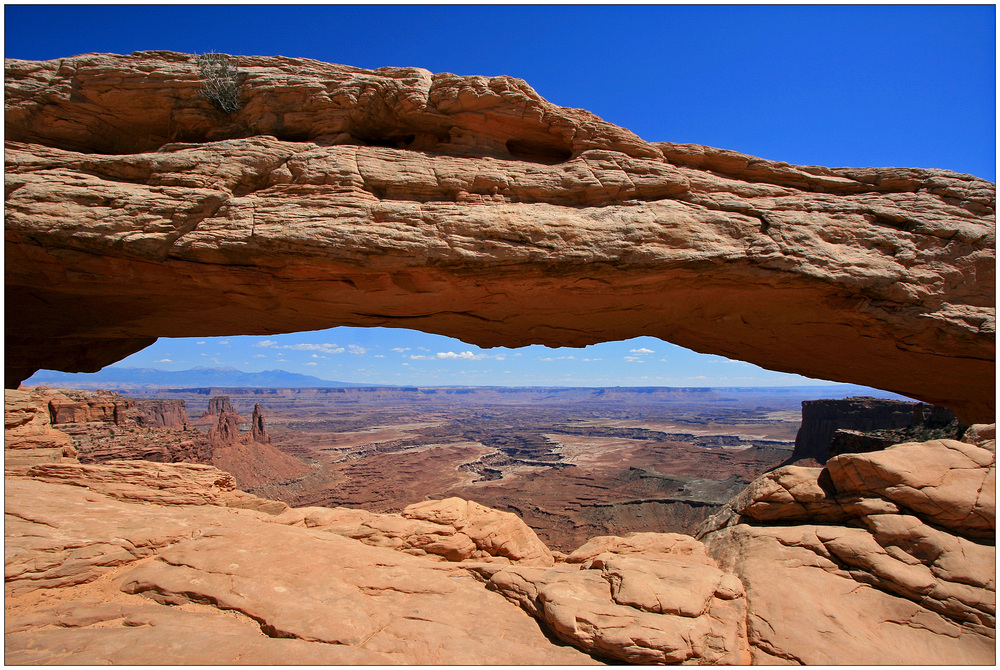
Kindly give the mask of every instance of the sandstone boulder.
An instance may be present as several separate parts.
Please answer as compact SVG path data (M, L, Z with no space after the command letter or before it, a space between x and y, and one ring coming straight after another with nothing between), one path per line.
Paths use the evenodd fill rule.
M626 537L610 536L598 536L590 539L586 543L569 554L565 561L569 563L585 563L604 553L612 553L618 555L656 556L666 554L673 556L692 556L711 566L712 561L705 553L702 543L689 536L676 533L662 533L641 532L630 534Z
M513 562L529 565L553 565L554 559L549 550L517 515L489 508L472 501L466 501L459 498L449 498L441 501L426 501L408 506L401 514L404 518L426 521L437 526L454 528L456 532L469 538L475 549L490 556L501 557Z
M963 622L929 608L922 595L934 590L936 578L928 574L914 557L884 549L864 530L841 527L805 526L754 527L740 524L711 533L703 538L711 554L719 560L722 569L736 573L746 590L748 639L755 664L797 663L822 664L993 664L995 656L995 628ZM906 588L920 594L912 600L899 594ZM991 593L988 589L971 589L986 597ZM988 609L992 598L983 598L983 607ZM888 592L882 589L889 584L895 585Z
M995 453L986 449L948 439L896 445L879 452L832 457L825 468L782 467L759 478L704 525L699 535L720 567L737 575L746 589L749 641L755 662L864 663L992 663L995 656ZM988 442L992 429L982 425L972 435Z
M321 529L358 540L372 546L389 548L419 556L429 556L455 562L466 561L512 563L527 565L552 566L555 561L552 553L526 524L514 514L488 508L477 503L454 498L439 501L427 501L410 505L400 514L379 514L347 508L292 508L274 519L279 523Z
M837 492L878 495L951 531L968 537L995 538L995 452L953 440L936 440L931 442L899 444L883 451L866 454L845 454L831 459L827 466L830 478Z
M966 443L975 445L988 450L995 452L996 437L995 432L996 424L978 424L970 426L962 437L962 441Z
M965 424L993 420L995 187L986 181L935 169L798 167L703 146L648 143L585 112L554 107L520 80L435 74L415 68L356 69L301 59L243 57L245 106L229 117L199 95L200 75L194 55L144 51L129 56L93 54L42 62L6 60L6 277L9 307L21 317L7 323L8 386L40 367L92 371L166 336L261 334L332 327L404 325L485 346L580 345L645 335L779 370L880 387L954 409ZM830 351L851 351L850 367Z
M499 592L537 618L554 637L617 663L664 663L741 664L751 659L745 635L745 603L740 580L719 570L698 541L678 542L670 536L660 545L667 548L657 553L647 537L640 540L645 550L636 552L627 539L618 545L624 549L622 554L613 553L617 543L605 542L607 550L579 565L561 564L549 569L517 566L474 565L470 567L485 579L487 588Z

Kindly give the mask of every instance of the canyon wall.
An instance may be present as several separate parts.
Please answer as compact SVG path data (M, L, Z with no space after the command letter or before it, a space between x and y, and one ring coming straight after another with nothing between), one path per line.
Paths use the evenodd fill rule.
M449 335L480 346L580 345L645 335L787 372L881 388L954 409L965 423L994 420L995 186L980 179L936 169L798 167L709 147L647 142L586 112L550 105L522 81L508 77L462 77L412 68L364 70L303 59L240 57L242 108L231 115L219 111L200 93L201 77L194 55L140 51L129 56L91 54L43 62L6 60L6 280L8 308L20 316L6 322L6 385L15 385L37 369L96 370L152 343L158 337L264 334L338 326L400 326Z
M312 471L309 466L271 445L260 404L254 407L249 430L241 434L240 425L243 421L226 396L213 397L208 406L215 414L207 414L194 423L201 425L209 418L207 434L191 428L183 400L137 399L106 391L91 392L39 387L25 390L7 390L8 430L19 451L11 453L16 462L60 461L69 456L87 464L121 460L145 460L162 463L181 462L213 465L231 474L239 487L246 489L301 477Z
M802 401L802 423L797 435L791 460L813 459L824 464L829 456L830 445L836 430L843 429L862 431L890 428L900 428L911 425L914 420L914 409L918 403L897 400L860 397L838 400L824 400Z
M129 425L182 430L187 430L189 419L184 400L139 399L124 397L115 392L80 392L69 390L53 390L48 393L48 408L52 424L102 422L111 423L124 427Z
M944 408L913 402L865 397L802 401L802 422L796 437L794 451L788 462L811 460L823 465L829 457L842 453L869 451L907 441L935 438L959 438L964 430L953 413Z

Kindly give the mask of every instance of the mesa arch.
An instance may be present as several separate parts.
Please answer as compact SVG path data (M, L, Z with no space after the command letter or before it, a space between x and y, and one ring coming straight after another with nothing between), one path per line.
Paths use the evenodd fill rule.
M416 68L363 69L283 57L239 57L243 108L229 116L205 100L194 55L142 51L129 56L91 54L45 62L6 60L6 381L12 387L40 368L92 372L164 337L265 334L338 326L401 326L449 335L480 346L575 345L650 335L702 352L742 359L767 368L877 387L949 407L966 423L994 421L995 301L995 185L941 169L800 167L697 145L649 143L584 111L552 106L519 79L435 74Z

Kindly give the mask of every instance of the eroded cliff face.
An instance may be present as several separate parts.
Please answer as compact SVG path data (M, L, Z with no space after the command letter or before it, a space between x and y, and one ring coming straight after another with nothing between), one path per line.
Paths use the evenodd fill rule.
M193 55L142 51L130 56L93 54L45 62L6 60L6 279L8 308L20 316L6 322L8 386L42 367L71 371L96 370L164 336L264 334L338 326L401 326L449 335L483 346L540 344L574 346L644 335L790 372L882 388L952 408L966 424L994 420L995 186L982 180L941 170L794 166L696 145L649 143L584 111L555 107L511 77L461 77L411 68L364 70L303 59L241 57L243 109L223 114L199 93L202 79Z

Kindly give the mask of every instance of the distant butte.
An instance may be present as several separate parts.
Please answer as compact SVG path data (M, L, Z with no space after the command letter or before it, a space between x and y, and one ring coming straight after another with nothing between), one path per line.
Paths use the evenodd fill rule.
M645 335L782 371L882 388L953 409L965 424L993 421L995 341L995 185L975 177L934 169L800 167L693 144L650 143L583 110L557 108L517 78L435 74L415 67L369 70L284 57L239 57L241 110L224 114L200 93L202 78L194 55L157 51L129 55L89 54L44 62L6 59L6 301L6 386L13 387L40 368L91 372L165 337L279 333L341 326L400 326L449 335L480 346L581 345Z

